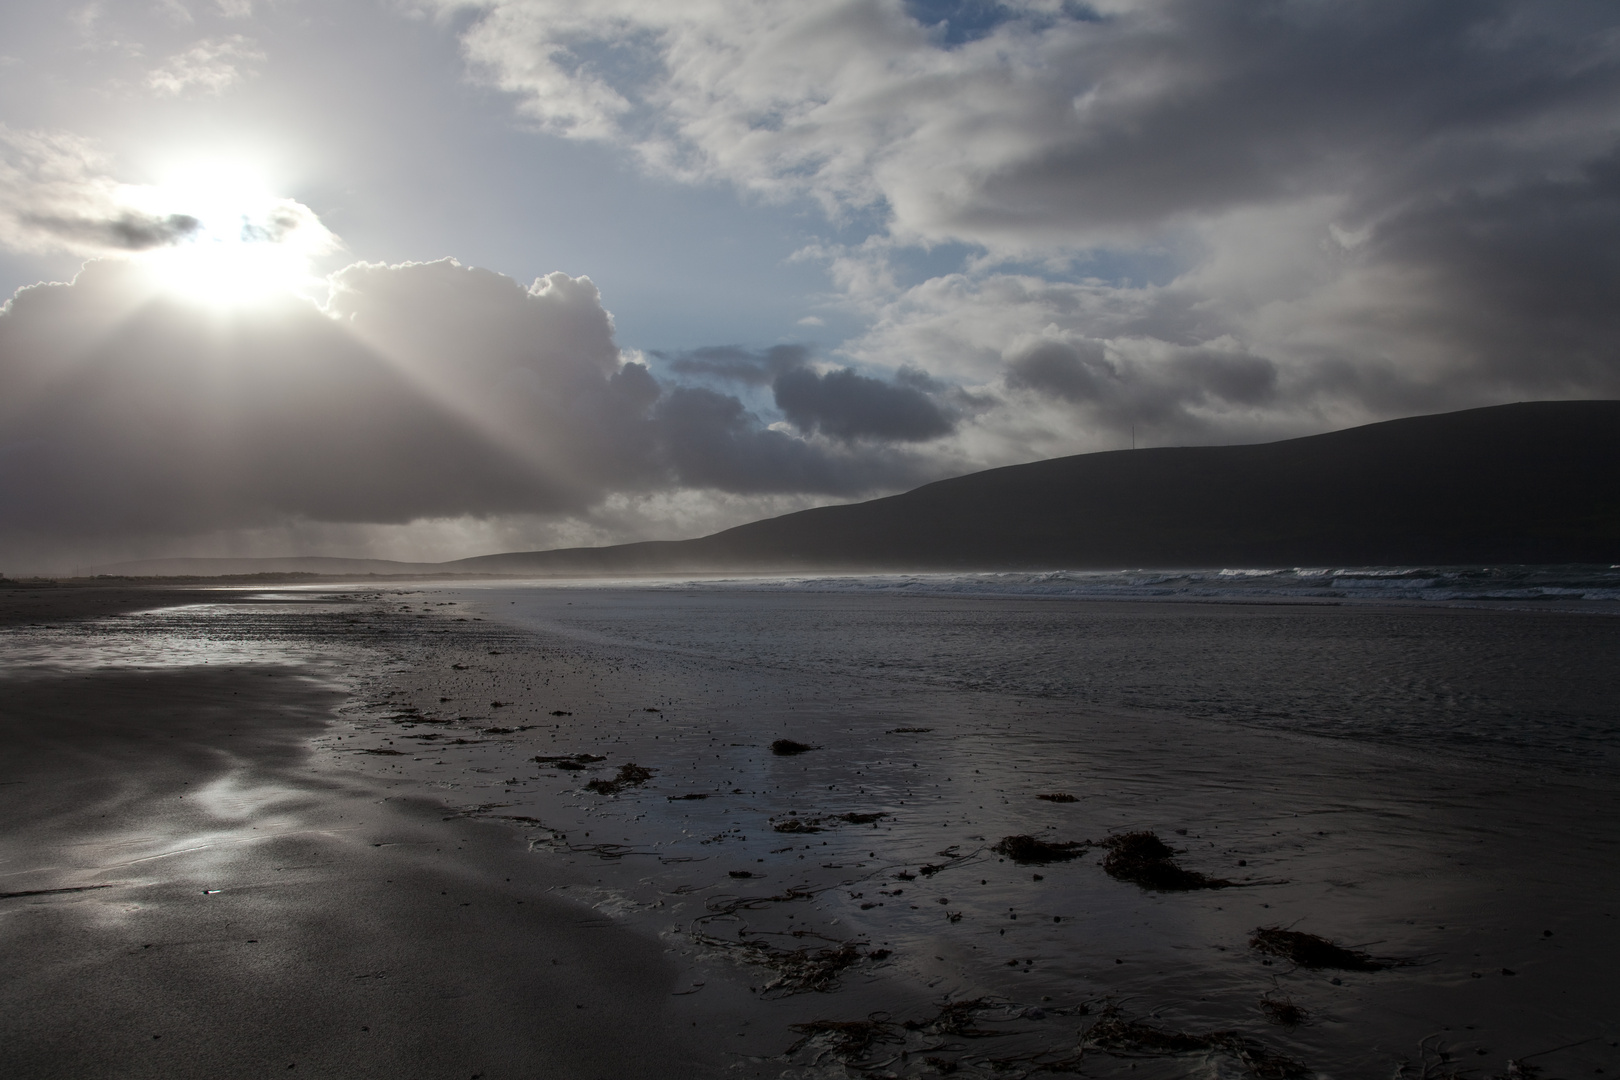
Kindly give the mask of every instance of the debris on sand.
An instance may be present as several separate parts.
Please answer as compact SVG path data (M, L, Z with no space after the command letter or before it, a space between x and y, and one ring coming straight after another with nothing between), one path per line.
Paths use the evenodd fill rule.
M981 1011L1001 1007L996 1003L982 997L968 1000L944 1002L935 1016L925 1020L907 1021L903 1026L909 1030L941 1035L969 1038L979 1038L1000 1036L1008 1033L986 1029L978 1026L977 1014Z
M1187 891L1201 889L1219 889L1232 887L1234 883L1224 879L1214 878L1179 867L1174 861L1174 851L1149 830L1112 836L1102 843L1110 850L1104 862L1105 872L1116 879L1133 883L1143 888L1158 891Z
M394 749L386 748L358 748L357 752L377 755L398 756L402 756L402 752Z
M899 1043L904 1041L885 1013L872 1013L867 1020L855 1021L815 1020L810 1022L790 1025L792 1029L801 1033L802 1037L787 1049L787 1053L792 1054L814 1042L822 1044L824 1051L846 1062L854 1062L868 1057L875 1045L881 1043Z
M1308 1069L1297 1060L1270 1049L1258 1041L1236 1031L1218 1031L1200 1035L1156 1027L1139 1021L1127 1020L1111 1009L1083 1035L1082 1046L1121 1056L1176 1056L1184 1054L1217 1052L1229 1055L1241 1064L1249 1076L1262 1080L1299 1080L1311 1075Z
M783 756L795 755L818 749L817 747L788 739L776 739L770 746L771 752L776 755Z
M966 853L961 852L956 844L935 853L946 861L939 864L924 864L919 867L918 873L926 878L963 863L976 859L981 849Z
M539 764L548 764L557 769L565 771L581 771L591 764L605 760L604 756L584 753L573 755L537 755L532 760Z
M569 711L559 709L550 711L549 715L558 717L571 716L574 714Z
M1088 849L1089 844L1085 842L1050 843L1028 835L1015 835L1005 837L990 849L1020 864L1044 864L1076 858Z
M686 794L666 796L669 801L688 801L705 800L710 797L709 793L688 793Z
M909 1056L942 1052L960 1053L967 1048L958 1040L993 1038L1027 1033L1020 1030L999 1030L983 1025L987 1016L992 1024L1045 1018L1046 1012L984 997L968 1000L942 1002L935 1016L895 1023L886 1012L873 1012L863 1020L817 1020L792 1026L804 1036L787 1049L787 1056L809 1051L801 1061L813 1066L830 1056L839 1060L856 1075L893 1078L900 1074L888 1070L900 1064L903 1076L919 1075L903 1068ZM1075 1072L1079 1069L1063 1067L1064 1063L1039 1062L1049 1055L1039 1051L1011 1058L977 1059L973 1063L997 1073L1026 1077L1042 1072ZM927 1055L920 1062L932 1071L921 1075L951 1074L957 1072L967 1060Z
M1037 794L1035 797L1040 800L1056 803L1073 803L1078 801L1077 797L1071 794L1060 792Z
M1205 1038L1183 1032L1158 1028L1138 1021L1128 1020L1114 1013L1108 1013L1086 1032L1084 1040L1087 1045L1103 1051L1157 1055L1168 1055L1207 1050L1210 1046Z
M878 961L891 954L886 950L865 951L865 944L857 941L843 942L819 949L803 948L792 950L777 948L764 941L743 941L700 934L696 937L703 944L720 949L743 962L770 968L777 976L762 988L762 995L790 996L810 992L829 992L837 988L839 977L845 970L865 960Z
M411 713L402 713L383 718L394 723L409 726L417 724L449 724L453 722L451 719L431 716L427 716L413 712Z
M931 733L934 729L929 727L899 727L901 728L890 729L888 733L893 734Z
M604 795L615 794L625 787L638 785L650 779L653 774L652 770L632 763L621 765L615 778L611 780L593 780L586 785L587 789Z
M787 817L780 820L771 817L773 831L792 834L821 832L840 823L859 824L872 824L889 815L883 812L867 813L850 813L817 817L798 817L796 811L791 811Z
M733 870L728 872L731 878L744 879L754 878L755 874L751 871L745 870Z
M1288 998L1280 998L1262 997L1259 1005L1271 1023L1291 1028L1310 1023L1309 1012Z
M1392 965L1357 950L1347 949L1317 935L1272 926L1257 928L1249 942L1251 947L1263 953L1281 958L1308 969L1327 969L1364 972L1382 971Z

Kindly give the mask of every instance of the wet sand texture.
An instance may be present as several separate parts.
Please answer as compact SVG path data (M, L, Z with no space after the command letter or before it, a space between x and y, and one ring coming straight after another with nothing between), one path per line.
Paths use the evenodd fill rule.
M732 1076L744 1080L868 1077L1457 1077L1588 1076L1619 1067L1620 808L1611 723L1616 624L1610 617L1466 611L1045 603L626 589L491 589L270 593L27 634L0 689L1 948L0 1075L29 1077L326 1075L336 1077ZM93 667L97 656L156 669L119 672Z
M282 1076L363 1077L670 1077L713 1075L662 1021L674 973L655 942L546 895L545 866L502 828L444 817L440 806L385 798L376 788L311 772L306 740L325 728L338 695L282 670L108 673L8 682L0 699L0 956L0 1074L15 1080Z

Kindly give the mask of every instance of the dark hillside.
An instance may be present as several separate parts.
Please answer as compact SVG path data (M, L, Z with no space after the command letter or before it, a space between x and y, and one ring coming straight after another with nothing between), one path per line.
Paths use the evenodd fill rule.
M1526 403L1399 420L1270 444L1121 451L1076 456L970 474L867 503L815 509L756 522L695 540L481 557L444 565L447 571L559 573L697 570L1106 568L1241 565L1620 562L1620 401Z

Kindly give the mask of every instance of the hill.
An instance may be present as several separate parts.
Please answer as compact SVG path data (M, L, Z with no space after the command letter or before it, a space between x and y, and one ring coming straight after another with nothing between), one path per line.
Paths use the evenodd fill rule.
M889 498L793 513L690 540L485 556L440 565L445 572L547 575L722 571L897 570L1620 562L1620 400L1525 403L1389 421L1321 435L1263 444L1102 452L1001 468L938 482Z

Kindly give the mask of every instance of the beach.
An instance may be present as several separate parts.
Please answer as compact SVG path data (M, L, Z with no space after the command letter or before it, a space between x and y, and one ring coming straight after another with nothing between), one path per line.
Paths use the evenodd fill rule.
M69 589L12 616L6 630L6 830L0 927L19 975L8 983L0 1065L20 1076L332 1075L478 1076L1111 1076L1578 1076L1618 1067L1620 805L1612 689L1620 625L1609 613L1422 605L1190 602L887 594L674 582L561 587L495 583L220 591L89 602ZM1163 846L1146 875L1128 857L1147 832ZM1339 944L1341 954L1290 953L1291 933Z

